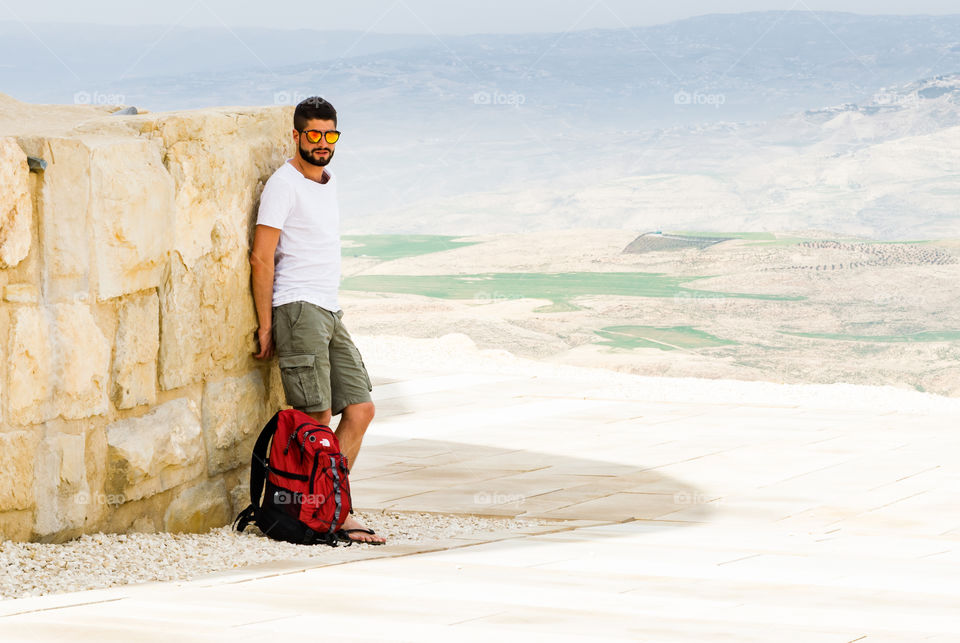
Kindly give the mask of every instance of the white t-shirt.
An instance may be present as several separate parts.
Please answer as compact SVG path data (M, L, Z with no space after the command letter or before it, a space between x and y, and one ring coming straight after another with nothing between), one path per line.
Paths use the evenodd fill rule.
M262 193L256 224L280 229L281 233L275 254L275 271L272 303L273 307L296 301L306 301L333 312L339 311L338 292L341 272L341 256L336 179L328 169L329 181L324 184L308 179L288 161L281 166L268 180Z

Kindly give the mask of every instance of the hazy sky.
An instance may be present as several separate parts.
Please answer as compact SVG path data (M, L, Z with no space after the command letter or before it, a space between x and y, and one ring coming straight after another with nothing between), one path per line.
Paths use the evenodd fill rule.
M0 20L112 24L175 24L187 27L210 26L365 30L400 33L509 33L539 31L555 32L593 28L610 28L656 24L708 13L778 10L844 11L865 14L935 14L960 13L960 5L954 0L729 0L721 2L705 0L489 0L461 3L448 0L354 0L336 3L321 3L308 0L271 0L265 3L239 3L234 0L171 0L143 3L132 0L102 0L96 1L58 0L28 1L0 0Z

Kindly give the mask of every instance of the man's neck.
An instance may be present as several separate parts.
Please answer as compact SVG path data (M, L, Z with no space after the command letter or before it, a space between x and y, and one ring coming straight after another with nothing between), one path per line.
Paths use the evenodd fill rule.
M294 157L292 163L297 170L306 178L314 181L318 183L327 183L330 175L326 172L325 167L317 166L307 163L298 157Z

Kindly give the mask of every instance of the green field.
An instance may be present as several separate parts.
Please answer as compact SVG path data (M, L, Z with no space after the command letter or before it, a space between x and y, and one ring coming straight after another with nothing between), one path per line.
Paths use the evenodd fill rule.
M829 340L880 343L911 343L934 342L960 341L960 331L924 331L902 335L862 335L827 333L815 333L783 332L783 334L800 337Z
M343 290L411 294L448 299L473 299L479 303L511 299L545 299L553 302L554 311L570 310L569 300L578 297L596 295L644 297L675 297L687 299L738 298L783 301L799 301L804 297L779 296L759 294L714 292L687 288L681 285L704 277L677 277L656 273L621 272L607 273L580 272L576 273L485 273L470 275L438 275L416 276L392 275L362 275L345 278L341 286Z
M366 256L386 261L396 259L433 253L473 245L477 242L468 242L454 241L460 237L436 235L346 235L341 238L352 243L348 246L343 246L341 255L345 257L355 257Z
M594 332L605 340L598 344L622 349L653 348L664 350L687 349L691 350L736 344L737 342L726 340L688 326L662 327L640 326L611 326Z

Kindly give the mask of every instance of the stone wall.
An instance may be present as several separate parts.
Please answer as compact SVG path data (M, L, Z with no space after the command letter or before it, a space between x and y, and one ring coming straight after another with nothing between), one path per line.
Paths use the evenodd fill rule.
M256 318L250 293L249 248L259 195L267 178L290 154L291 108L227 109L114 117L99 109L65 111L58 130L58 111L45 105L43 126L29 132L14 112L29 113L29 107L6 98L0 105L0 414L0 538L60 541L88 532L143 530L197 531L227 523L245 503L250 449L259 428L284 401L276 370L253 359ZM27 155L47 161L45 169L29 169Z

